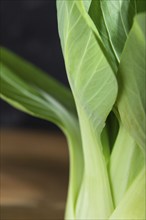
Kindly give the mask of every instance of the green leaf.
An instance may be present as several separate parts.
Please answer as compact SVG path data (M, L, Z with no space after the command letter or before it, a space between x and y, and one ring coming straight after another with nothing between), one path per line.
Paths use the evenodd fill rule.
M135 220L140 219L142 220L146 218L145 207L145 201L146 197L145 192L146 185L145 176L145 169L143 169L132 184L130 188L129 188L119 204L113 213L110 217L109 220L116 220L114 219L123 220L123 219L130 220Z
M80 186L82 177L83 169L83 156L81 139L78 121L74 110L75 108L72 96L68 90L58 83L51 78L46 78L48 77L35 67L24 61L6 50L2 49L2 62L0 67L1 87L1 98L9 103L16 108L21 110L33 116L41 118L52 122L59 126L66 135L69 147L70 159L70 173L69 190L68 199L69 209L74 217L74 205L73 201L76 199ZM73 106L73 110L72 110L71 106Z
M57 1L58 21L59 31L68 77L74 96L78 112L82 137L85 163L84 177L80 193L76 205L76 218L78 219L107 218L111 213L113 209L113 205L111 195L107 173L105 159L102 150L100 139L101 133L105 125L105 121L114 104L117 93L117 83L114 74L103 53L97 41L94 30L94 27L91 19L85 10L82 1ZM91 199L93 203L90 203ZM96 207L92 204L96 204ZM67 216L68 220L69 216Z
M136 13L145 12L146 12L146 4L145 0L135 0L135 5Z
M92 0L84 0L83 3L85 8L88 13L90 6Z
M108 61L109 59L111 65L114 70L115 73L117 70L118 63L114 54L111 43L109 37L108 32L106 28L106 26L104 22L103 14L101 8L101 2L99 1L92 0L92 2L90 6L89 13L89 14L93 21L100 35L104 46L106 51L106 56L108 57Z
M104 0L100 1L102 13L104 18L105 25L109 36L109 39L116 57L119 62L120 60L121 54L125 44L126 39L131 28L135 14L140 12L140 10L142 10L143 1L129 0L123 0L111 1Z
M49 94L61 103L70 111L76 114L74 100L70 91L65 87L43 71L37 67L25 60L9 50L5 48L1 47L0 49L1 57L1 62L11 70L15 73L15 75L19 77L30 85L43 90L44 91Z
M141 171L145 165L144 160L144 156L140 149L136 144L134 140L129 134L125 128L122 124L120 124L120 128L117 137L110 159L109 166L109 177L111 181L112 195L113 193L114 203L116 208L124 196L127 190L132 184L135 179Z
M146 80L145 63L146 52L145 49L145 34L146 14L140 14L135 17L133 26L131 30L123 51L119 68L118 78L119 84L119 95L117 104L121 119L122 122L126 128L129 133L133 138L141 149L145 152L146 148L146 125L146 106L145 85Z
M93 32L86 22L81 12L79 12L77 5L80 9L84 13L82 5L80 7L81 1L77 2L73 0L68 2L66 1L58 1L58 14L59 30L61 41L62 46L64 54L65 62L70 84L72 89L74 94L77 98L81 104L84 109L94 118L94 125L100 134L105 124L105 119L110 111L115 100L117 92L117 87L116 80L110 67L102 51L97 42ZM60 20L62 13L64 13L64 19ZM102 101L102 97L104 97L104 101L107 100L107 103ZM96 122L95 118L98 114ZM61 31L64 27L64 32ZM81 92L79 97L78 92ZM103 94L100 96L99 94ZM106 107L102 108L106 105Z
M70 117L75 117L70 115L67 110L56 100L50 95L40 88L36 87L33 85L31 86L17 76L17 74L13 73L8 67L1 63L1 94L2 98L11 101L11 105L12 103L16 108L20 108L24 111L33 115L53 122L63 129L70 125L71 124L70 119Z
M117 105L119 111L120 117L120 128L111 156L109 166L109 175L111 182L111 187L115 205L118 211L118 206L125 196L126 191L129 189L140 172L145 166L144 160L145 156L145 137L146 132L145 128L146 120L145 109L146 98L144 93L145 87L145 54L145 14L138 14L134 20L134 23L128 37L121 57L121 61L119 67L118 75L119 89L119 95ZM112 219L131 219L135 219L132 214L129 207L127 208L128 214L125 208L119 212L123 213L113 217ZM131 209L133 213L135 209L137 213L141 212L141 208L137 206L136 210L135 208ZM135 197L136 201L132 201L135 206L138 202L138 199ZM128 207L130 206L127 200L125 207ZM139 219L142 213L139 215L134 215ZM143 193L140 194L144 194L144 187L143 190Z

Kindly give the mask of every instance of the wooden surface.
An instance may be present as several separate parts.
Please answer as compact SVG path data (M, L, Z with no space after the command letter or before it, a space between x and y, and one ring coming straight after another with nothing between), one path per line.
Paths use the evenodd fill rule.
M66 141L63 135L50 133L45 131L45 132L23 130L1 130L0 134L1 142L1 197L0 201L1 205L1 220L48 220L63 219L65 206L68 182L68 150Z

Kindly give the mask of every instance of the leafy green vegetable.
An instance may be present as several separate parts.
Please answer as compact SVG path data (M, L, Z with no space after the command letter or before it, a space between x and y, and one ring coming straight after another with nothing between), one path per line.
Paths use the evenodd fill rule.
M66 29L64 28L64 32L60 35L63 42L62 46L64 53L65 62L70 84L74 95L79 117L82 136L85 164L89 164L85 167L85 171L83 183L77 206L78 218L84 218L82 210L83 209L87 211L86 218L94 218L95 215L99 218L107 218L113 209L112 205L112 201L110 193L109 184L107 174L105 167L106 165L101 151L100 134L104 126L105 120L111 109L116 97L117 91L117 86L115 77L99 46L93 33L85 19L81 17L79 9L82 10L83 5L80 4L77 6L74 1L58 1L58 8L65 7L64 13L66 16L62 22L60 28L66 24ZM93 204L88 202L91 196L97 206L96 210ZM102 184L96 187L100 179ZM99 168L103 170L103 172L99 172ZM83 199L86 191L86 199ZM60 20L60 16L58 13L58 20ZM73 26L77 20L76 27ZM102 204L104 208L102 209L100 204ZM84 208L88 206L89 210ZM80 31L80 38L78 34ZM73 47L72 45L77 45ZM77 35L78 41L76 38ZM78 93L79 90L80 96Z
M125 128L124 126L120 125L120 129L110 158L109 165L109 175L111 182L111 186L113 197L114 203L116 207L124 196L125 193L129 187L130 187L134 180L144 167L144 156L140 149L136 144L134 140L129 134ZM137 190L136 187L135 190Z
M145 45L145 36L146 38L145 28L146 14L141 14L136 16L135 21L124 48L119 67L119 90L120 88L118 103L118 107L121 119L123 123L138 145L145 151L146 149L146 127L144 123L145 119L146 109L146 101L144 89L146 84L146 74L145 70L146 60L145 62L146 54L146 50L144 49Z
M103 14L101 8L101 2L99 1L92 1L91 6L90 4L89 14L93 21L100 35L103 42L103 44L107 52L106 51L106 56L109 60L112 66L116 73L117 70L117 67L118 63L113 51L113 49L110 41L108 32L106 28L106 26L104 20Z
M141 219L145 219L145 201L146 197L144 195L146 182L145 178L146 170L145 163L146 141L146 107L145 84L146 80L145 69L145 59L146 55L145 48L145 40L146 6L144 1L132 0L119 0L115 1L111 0L101 0L97 1L93 0L78 1L74 0L57 0L58 28L67 74L71 89L71 91L50 77L37 68L5 49L1 47L1 97L15 107L30 114L43 119L51 121L58 125L66 135L68 141L70 156L70 176L68 196L65 217L67 219L111 219L109 220L122 219L132 220Z
M127 191L117 207L116 208L113 213L110 217L109 219L112 220L119 219L123 220L124 219L134 220L141 219L145 219L145 196L144 194L146 185L145 176L145 168L144 168L133 182L131 186Z
M76 112L75 109L74 101L72 95L70 91L50 76L38 68L34 66L34 65L23 59L18 56L5 48L1 47L1 62L15 73L15 75L24 80L30 85L40 89L49 94L64 105L68 110L74 113ZM64 99L61 98L64 97ZM36 77L33 76L35 75Z
M109 37L110 42L113 49L116 57L119 62L120 60L121 54L123 50L125 42L127 38L129 31L131 28L133 21L133 17L139 12L141 12L142 8L140 8L141 4L142 1L129 0L125 1L121 0L115 1L109 1L104 0L100 1L103 18Z
M41 71L34 66L20 58L11 52L1 47L1 61L0 65L1 87L1 98L5 100L13 106L33 116L48 120L54 123L59 126L66 136L68 141L70 157L70 178L69 187L70 191L68 197L68 203L72 204L76 197L76 195L79 189L82 176L83 168L83 156L81 139L80 134L79 125L75 109L74 102L73 98L69 90L68 90L62 85L50 77L50 78ZM73 206L74 205L70 205L68 209L72 212Z

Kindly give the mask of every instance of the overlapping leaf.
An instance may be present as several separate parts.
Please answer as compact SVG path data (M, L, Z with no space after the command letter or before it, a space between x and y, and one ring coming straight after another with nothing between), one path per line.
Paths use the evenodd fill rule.
M95 1L93 0L93 2L98 2L100 10L102 11L100 20L103 22L107 30L103 32L102 37L105 42L105 43L109 40L114 53L117 60L120 61L121 54L123 50L127 37L133 23L133 19L136 14L146 10L146 5L143 0L138 1L134 0L117 0L109 1L105 0L99 1ZM101 32L104 26L102 24L102 27ZM98 29L100 29L99 25L97 24L98 25ZM109 47L109 44L105 44L108 45ZM95 16L98 17L98 15ZM105 39L107 38L108 40Z
M2 48L1 67L1 96L12 105L30 114L56 123L67 135L70 151L71 168L69 190L66 215L66 219L109 219L113 220L118 219L144 219L144 198L143 194L145 185L145 175L144 156L146 139L146 97L144 91L146 81L145 68L145 61L146 53L144 49L145 45L145 26L146 14L139 14L134 20L134 24L132 27L134 15L142 11L145 11L146 5L144 1L132 0L103 0L99 1L91 0L80 1L72 0L58 0L57 4L59 33L68 76L74 98L68 90L59 83L47 76L40 70ZM113 117L111 112L115 101L118 112L116 112L119 118L120 130L118 134L117 120ZM118 77L118 101L116 101L117 96L117 81L114 74L116 72L119 64ZM79 121L78 125L74 100L75 99ZM115 129L115 134L113 134L113 130L109 132L109 128ZM110 146L113 150L110 158ZM115 120L111 125L111 118Z
M92 0L84 0L83 3L86 10L88 13L91 3Z
M114 219L123 220L123 219L130 220L145 219L145 197L144 192L146 187L145 174L145 169L143 169L136 178L135 181L133 181L132 185L127 191L125 195L121 200L120 203L114 211L112 215L110 216L109 220L116 220Z
M93 21L100 35L104 46L106 50L106 56L109 61L109 62L114 70L115 73L117 71L117 67L118 63L116 57L115 57L113 49L110 41L108 33L107 28L104 21L103 14L101 8L101 3L100 1L96 1L92 0L92 2L90 6L89 13L89 14Z
M64 54L66 67L68 74L69 79L76 101L79 101L82 107L93 120L94 127L98 130L99 134L104 126L105 119L110 111L115 100L117 88L116 80L113 74L113 72L108 63L102 52L102 51L97 42L93 32L86 22L82 15L79 11L78 6L83 10L81 2L71 1L58 1L58 19L61 42ZM61 16L63 11L65 16Z
M21 79L10 69L8 67L1 63L1 67L0 71L1 77L1 96L4 100L5 99L11 103L15 107L33 115L53 122L59 126L60 128L64 128L67 124L65 125L68 116L69 119L69 114L64 107L51 96L43 90L40 88L34 86L31 86L26 82Z
M115 143L113 149L110 159L109 166L109 176L111 184L113 198L114 200L115 207L117 207L122 199L124 198L126 192L131 186L133 182L138 175L144 167L145 163L144 162L144 156L140 149L137 145L135 141L131 136L125 127L120 122L120 129Z
M53 97L57 100L71 112L75 113L76 112L73 98L71 92L59 82L58 82L50 76L41 70L37 67L20 57L13 53L9 50L5 48L1 47L0 49L1 57L1 62L7 67L17 76L23 80L29 85L32 87L39 88Z
M145 65L146 63L145 59L146 55L145 48L145 28L146 14L140 14L135 17L133 26L130 32L123 51L119 68L118 76L119 88L119 96L118 100L117 105L120 115L120 131L117 138L110 160L110 165L109 169L114 200L117 207L115 213L111 219L115 218L122 219L122 218L131 219L142 218L144 215L144 210L143 208L145 196L143 194L143 200L139 201L144 191L144 186L143 184L139 190L139 185L135 186L135 191L138 193L140 192L140 197L137 195L135 195L134 199L132 195L126 197L127 191L131 191L133 183L141 171L145 166L144 159L145 161L146 133L146 97L144 91L145 91L146 79ZM124 201L127 204L124 208ZM133 201L129 198L132 197ZM140 182L137 184L141 184ZM138 204L136 208L137 202Z
M64 87L51 78L46 76L42 71L25 61L17 56L2 48L1 51L1 58L2 62L0 67L1 87L1 97L13 106L33 116L41 118L52 122L59 126L63 131L67 138L69 146L70 158L70 180L69 184L70 192L68 196L70 214L74 215L74 201L77 195L82 177L83 167L83 163L82 146L79 127L76 115L75 107L73 98L70 92Z
M134 139L141 149L145 152L146 148L146 135L145 137L146 131L146 98L145 93L146 77L145 66L146 62L145 59L146 55L145 46L145 38L146 40L145 31L145 26L146 14L138 14L135 19L134 24L127 40L122 56L119 68L119 87L120 91L119 92L118 107L120 115L121 120L124 125L127 129L128 132L132 135Z
M98 43L98 41L94 33L94 29L92 21L88 14L87 14L81 1L57 1L59 31L65 62L70 84L74 95L78 111L83 143L85 162L85 174L81 191L76 206L76 214L79 219L85 216L87 219L96 218L107 218L110 214L113 208L106 169L106 165L101 150L100 141L100 135L105 123L106 118L112 108L116 98L117 92L117 86L114 74L103 53ZM89 202L92 197L93 203L97 204L97 209ZM91 174L91 180L88 175ZM98 188L94 185L98 184ZM87 198L84 198L85 194ZM88 205L88 211L86 208ZM92 188L93 184L94 188Z

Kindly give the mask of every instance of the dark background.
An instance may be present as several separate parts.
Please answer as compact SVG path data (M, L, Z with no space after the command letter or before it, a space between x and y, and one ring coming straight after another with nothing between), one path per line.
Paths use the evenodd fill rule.
M64 64L57 27L57 21L56 0L1 0L0 7L0 44L10 49L14 52L33 63L63 83L68 86L68 82L66 76ZM8 127L33 128L40 129L51 129L56 130L56 126L52 125L52 124L45 121L34 118L13 108L2 100L0 102L1 113L0 118L1 128Z

